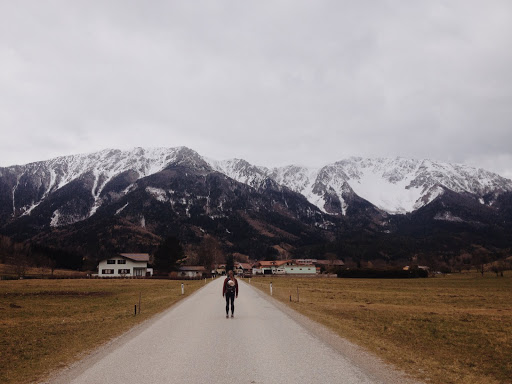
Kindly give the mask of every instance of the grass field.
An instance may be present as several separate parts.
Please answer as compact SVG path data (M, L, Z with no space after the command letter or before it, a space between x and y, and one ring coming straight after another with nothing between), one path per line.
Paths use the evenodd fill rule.
M57 269L52 272L51 268L43 267L38 268L34 267L24 267L24 276L28 278L46 278L50 277L61 278L83 278L87 277L87 272L69 270ZM17 267L15 266L0 263L0 279L18 279L18 275L19 275Z
M272 277L252 278L252 284L269 294L269 282L273 283L273 296L298 311L332 329L341 336L362 346L417 378L432 383L512 383L512 276L510 272L501 279L489 274L483 278L476 273L421 279L386 280L374 279L332 279ZM299 291L299 302L297 302L297 287Z
M0 281L0 383L31 383L46 376L49 372L63 367L80 358L84 353L121 334L135 325L164 310L183 297L181 293L181 281L161 280L142 280L65 279L61 280L22 280ZM204 281L185 281L185 297L204 285ZM141 315L134 316L134 306L141 297Z

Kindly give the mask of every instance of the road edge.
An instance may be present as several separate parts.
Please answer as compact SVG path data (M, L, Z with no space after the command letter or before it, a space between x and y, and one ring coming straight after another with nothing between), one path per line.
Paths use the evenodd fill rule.
M291 319L297 323L311 335L319 339L332 349L339 353L369 376L373 381L384 384L423 384L423 382L417 380L406 373L360 346L342 337L324 325L313 320L290 307L259 289L244 281L244 284L248 286L256 292L259 296L267 301Z
M212 280L189 295L172 304L171 306L156 314L131 328L122 334L110 340L88 352L84 352L83 356L79 357L77 361L63 368L50 372L48 376L41 381L37 381L37 384L68 384L73 380L106 356L122 346L141 333L147 328L162 318L169 312L180 306L189 299L197 294L215 280Z

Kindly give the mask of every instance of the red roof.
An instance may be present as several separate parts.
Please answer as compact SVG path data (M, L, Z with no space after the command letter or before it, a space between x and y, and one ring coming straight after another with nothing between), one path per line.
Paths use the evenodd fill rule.
M142 262L147 261L145 262L149 261L149 254L145 253L121 253L119 255L125 258L135 261L140 261Z
M283 260L279 261L259 261L255 264L258 265L261 267L269 267L276 266L276 267L280 266L289 262L291 262L291 260Z

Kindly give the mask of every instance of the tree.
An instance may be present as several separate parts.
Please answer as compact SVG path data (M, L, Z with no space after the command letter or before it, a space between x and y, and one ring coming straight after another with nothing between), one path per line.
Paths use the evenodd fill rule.
M232 254L229 254L226 258L226 273L230 270L234 270L234 258Z
M6 264L10 257L10 253L12 248L13 243L12 242L9 238L4 236L0 236L0 263Z
M488 262L488 256L486 252L483 248L476 248L473 253L472 261L477 271L481 273L482 277L484 276L484 273L486 269L486 265Z
M218 240L211 236L209 235L204 237L198 250L198 263L206 268L209 272L213 269L213 265L219 263L221 259L222 255L222 251L221 246Z
M20 278L24 277L27 269L29 265L28 254L27 250L22 244L16 243L12 246L11 256L12 254L11 260L11 264L14 266L16 275Z
M183 248L177 238L173 236L169 236L159 246L157 250L154 255L154 264L155 268L159 273L163 274L167 274L172 271L177 271L179 263L184 257L184 253Z

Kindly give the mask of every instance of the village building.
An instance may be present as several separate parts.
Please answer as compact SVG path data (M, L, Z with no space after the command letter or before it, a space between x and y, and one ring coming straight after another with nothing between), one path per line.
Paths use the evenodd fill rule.
M345 263L341 260L329 260L307 259L296 259L292 260L270 261L258 261L253 266L253 275L312 275L321 273L321 271L331 267L343 267Z
M226 265L224 264L217 264L219 265L215 265L212 271L212 275L215 276L219 276L226 275Z
M179 268L178 275L179 277L192 278L201 278L205 275L207 274L207 269L202 266L182 266Z
M317 273L317 267L312 264L306 264L298 263L294 260L287 260L286 262L278 267L275 274L298 275L311 275Z
M247 277L251 277L253 273L253 266L249 263L242 263L238 262L240 263L235 263L234 272L237 276Z
M288 261L257 261L253 266L253 274L265 275L269 275L276 274L278 268L287 262Z
M153 268L148 268L149 254L145 253L121 253L107 259L101 260L98 265L98 277L141 277L152 276L153 272Z

